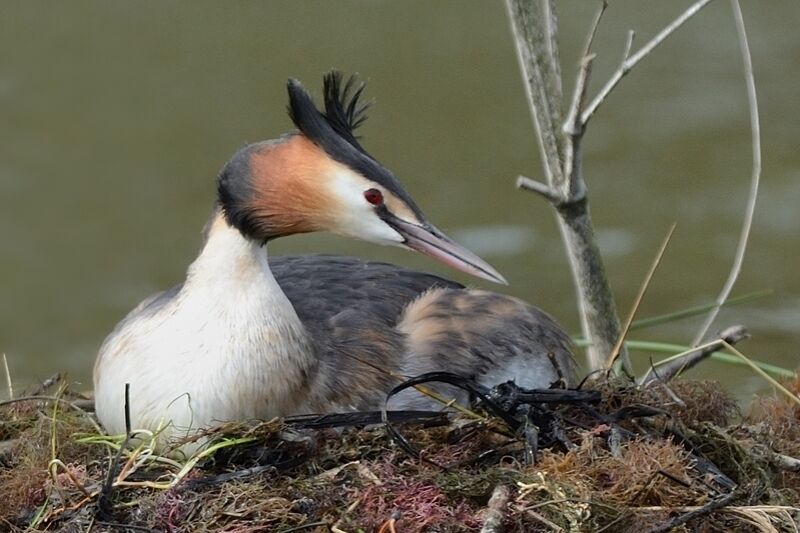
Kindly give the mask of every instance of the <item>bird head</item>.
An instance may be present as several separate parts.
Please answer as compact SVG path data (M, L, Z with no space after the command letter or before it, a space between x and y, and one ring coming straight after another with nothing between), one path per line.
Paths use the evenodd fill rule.
M398 179L362 147L354 132L366 118L365 112L370 103L359 102L365 86L351 76L343 86L341 73L334 71L324 76L324 110L318 109L310 95L298 80L288 81L289 114L298 130L279 139L252 144L243 148L225 165L218 178L218 200L228 223L238 229L245 237L264 242L281 236L316 231L326 231L379 244L399 246L420 252L464 272L498 283L506 283L505 279L490 265L465 248L459 245L430 223Z

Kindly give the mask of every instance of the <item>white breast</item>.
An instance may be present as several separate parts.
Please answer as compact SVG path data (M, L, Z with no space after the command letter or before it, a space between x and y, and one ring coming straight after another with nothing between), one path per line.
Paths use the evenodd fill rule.
M243 237L219 216L214 221L203 251L189 269L186 282L179 293L161 305L148 307L146 302L130 314L106 340L101 349L95 369L95 398L98 417L110 433L124 433L124 391L126 383L130 383L130 408L133 427L153 430L170 423L169 435L177 435L188 429L208 426L220 421L269 417L303 410L301 391L304 377L313 361L313 353L302 325L293 308L270 272L265 249Z

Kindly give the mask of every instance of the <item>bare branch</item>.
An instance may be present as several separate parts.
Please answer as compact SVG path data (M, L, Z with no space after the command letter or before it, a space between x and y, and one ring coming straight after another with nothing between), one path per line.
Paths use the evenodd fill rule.
M585 101L587 87L591 72L591 66L596 55L591 53L592 46L599 24L608 5L607 1L604 1L598 10L589 32L583 53L573 94L572 103L566 120L564 124L564 131L573 138L583 133L583 125L580 119ZM567 162L571 159L568 155Z
M668 37L688 20L707 5L712 0L699 0L691 6L633 55L628 57L629 50L632 43L632 37L630 32L626 46L625 58L606 84L588 106L582 116L582 124L585 126L603 102L625 75L640 61L650 53Z
M777 453L772 452L769 456L770 462L776 467L781 470L796 472L800 472L800 459ZM767 450L767 452L771 452L771 450Z
M543 183L524 176L518 176L516 182L517 189L518 188L534 192L539 194L552 203L557 205L559 203L563 200L551 187Z
M539 146L545 168L548 184L563 183L563 174L561 162L563 153L562 141L559 131L561 108L560 86L561 82L554 79L561 70L554 67L552 55L555 51L552 42L557 37L553 10L548 9L548 14L542 14L541 2L529 2L522 0L506 0L507 11L515 40L515 45L530 109L538 135Z
M597 54L590 54L585 56L581 62L576 81L572 102L568 116L564 124L564 132L573 137L580 136L583 132L583 125L580 119L580 111L584 104L587 91L588 82L591 75L592 65Z
M605 357L613 350L615 342L620 336L621 328L615 304L591 222L588 200L585 196L574 201L556 206L558 226L564 242L577 295L582 332L591 345L587 347L586 354L589 368L595 370L603 368ZM627 365L629 360L624 344L620 351L621 360Z
M537 140L545 172L546 184L523 178L518 181L518 186L537 192L549 200L556 209L557 218L564 241L577 295L582 332L591 344L586 350L591 368L601 368L603 359L599 354L608 354L619 335L619 321L592 226L587 199L584 193L577 198L566 198L562 196L570 192L565 173L566 145L570 144L569 137L563 134L560 114L562 102L561 82L553 79L560 74L560 69L555 65L557 29L552 0L505 0L530 111L536 128ZM580 172L580 157L575 156L574 147L570 147L570 168Z
M740 325L736 325L725 329L718 334L718 339L708 343L677 358L658 366L657 372L654 366L650 370L642 379L641 384L646 385L654 381L668 382L683 372L693 367L708 357L723 346L722 340L732 345L750 337L745 327Z
M750 189L741 232L732 268L714 307L693 340L693 345L699 344L715 319L721 307L729 296L741 270L753 221L760 180L761 168L761 145L759 112L751 57L741 9L738 0L731 0L743 62L744 72L746 81L750 118L753 156Z
M580 119L582 109L584 105L590 76L595 55L591 54L584 57L581 63L576 83L569 115L564 125L564 132L568 135L568 139L565 151L564 174L566 179L561 188L561 196L573 201L584 197L586 193L586 188L582 178L582 156L580 147L584 129Z
M604 1L600 6L590 28L581 60L568 117L559 132L563 148L561 179L548 181L555 200L550 200L557 209L559 227L565 244L578 298L579 310L582 331L591 344L587 350L587 356L591 369L602 368L604 356L612 350L621 330L617 313L591 223L585 184L582 177L582 162L581 143L584 130L581 119L594 57L591 53L592 46L600 21L608 4ZM631 367L625 346L619 350L626 370Z
M559 191L564 198L573 201L581 199L586 195L586 188L582 178L582 158L580 146L584 130L581 120L582 112L584 107L595 54L591 53L592 45L600 22L608 5L605 0L600 6L590 29L582 56L573 93L572 103L563 127L563 131L567 136L564 161L564 171L565 181Z
M558 19L555 4L555 0L548 0L543 6L546 29L546 34L549 38L547 42L547 49L549 60L553 75L552 77L553 87L558 101L561 102L563 98L562 82L560 62L560 57L558 41L559 36L558 31Z
M636 34L634 30L629 30L627 39L622 59L622 64L629 59L634 39Z
M580 67L570 113L564 125L564 131L568 137L566 145L564 167L565 182L561 184L560 191L562 196L572 201L583 199L586 194L586 187L582 177L582 158L581 143L584 131L581 121L581 110L584 105L590 76L595 55L593 54L584 57Z
M608 0L603 0L592 24L591 29L586 42L583 55L584 57L590 54L592 47L600 21L608 6Z
M500 533L504 531L503 524L506 517L508 503L510 498L510 492L509 488L503 485L497 485L493 491L487 506L486 517L480 533Z

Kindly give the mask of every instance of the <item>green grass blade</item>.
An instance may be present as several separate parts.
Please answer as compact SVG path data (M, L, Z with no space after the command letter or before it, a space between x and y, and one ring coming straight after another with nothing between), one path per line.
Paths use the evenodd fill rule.
M674 354L678 354L691 349L689 346L659 342L646 341L628 340L625 345L630 349L637 351L645 351ZM795 375L794 371L764 362L751 360L754 365L771 375L782 378L791 378ZM718 361L739 366L748 366L746 362L734 355L716 350L710 357ZM576 346L583 347L588 346L588 342L582 338L572 339Z
M638 320L631 325L630 330L642 329L665 323L672 322L686 318L700 315L712 309L716 305L715 302L688 308L678 311ZM738 305L769 296L774 292L771 290L763 290L731 298L729 298L722 306L729 306Z

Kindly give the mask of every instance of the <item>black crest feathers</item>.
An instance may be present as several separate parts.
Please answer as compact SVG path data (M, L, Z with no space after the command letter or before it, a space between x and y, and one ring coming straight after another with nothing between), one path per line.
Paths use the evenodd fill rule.
M352 144L363 151L358 142L354 132L367 118L366 111L372 105L372 101L359 102L366 85L363 81L359 82L355 75L350 76L342 89L342 74L337 71L332 71L324 76L323 87L324 94L325 114L328 122L333 129Z
M320 145L335 144L335 141L329 137L334 134L362 153L366 153L353 132L367 119L366 111L373 102L360 102L366 84L359 81L355 75L349 77L343 86L343 77L341 72L334 70L326 74L323 79L324 113L317 109L311 97L299 81L290 78L287 86L289 95L289 115L296 126L301 132Z
M423 215L412 199L390 171L384 167L361 146L354 132L367 118L365 112L372 102L362 103L360 99L366 86L353 75L342 85L342 73L334 70L325 75L323 80L324 112L318 109L310 95L299 81L290 78L287 87L289 98L288 114L300 132L322 149L333 159L348 166L368 178L382 185L401 199L423 220Z

